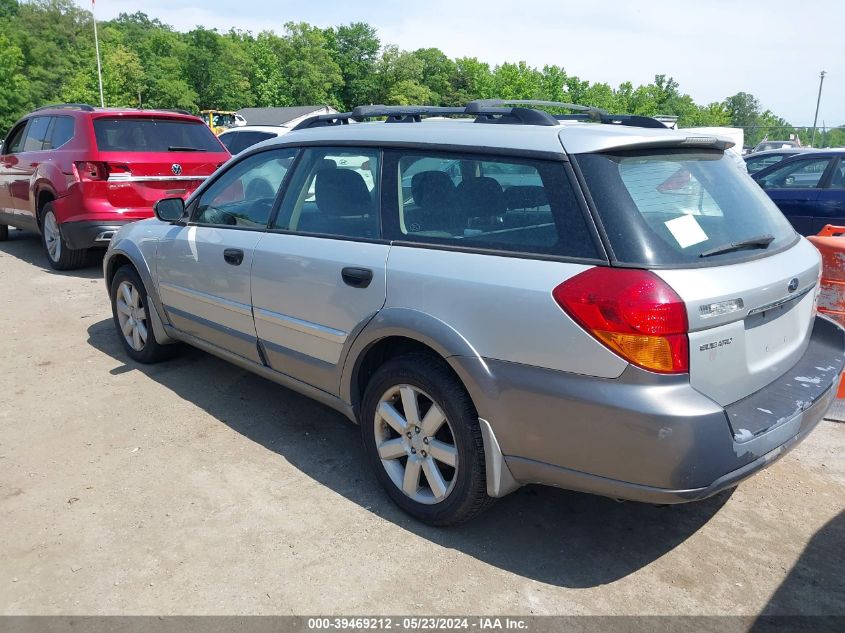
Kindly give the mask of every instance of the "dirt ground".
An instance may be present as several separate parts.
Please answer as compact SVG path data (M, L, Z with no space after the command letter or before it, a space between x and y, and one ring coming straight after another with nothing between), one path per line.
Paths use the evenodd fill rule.
M152 367L134 364L123 354L114 332L98 261L80 272L56 273L46 269L37 236L12 230L12 239L0 247L0 614L698 614L845 614L845 423L825 422L796 450L734 491L697 504L660 508L538 487L523 488L465 527L437 530L414 522L391 504L363 462L357 428L329 409L196 350L186 349L176 360Z

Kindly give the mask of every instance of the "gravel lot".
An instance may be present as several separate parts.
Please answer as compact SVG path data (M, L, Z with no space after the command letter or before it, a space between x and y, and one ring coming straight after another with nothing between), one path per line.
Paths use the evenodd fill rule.
M68 274L47 271L37 236L12 230L10 242L0 244L0 536L0 613L7 614L412 614L845 614L845 424L825 421L799 449L734 491L697 504L660 508L537 487L522 488L474 522L458 529L438 530L414 523L387 500L363 462L357 428L329 409L196 350L187 349L175 360L149 368L127 360L114 333L99 264Z

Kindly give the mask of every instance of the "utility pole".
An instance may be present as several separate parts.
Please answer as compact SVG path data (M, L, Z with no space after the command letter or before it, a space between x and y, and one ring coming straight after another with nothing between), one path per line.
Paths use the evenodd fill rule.
M103 88L100 55L98 42L96 17L94 13L95 4L95 0L92 0L92 15L94 27L95 43L95 47L97 59L97 64L99 88L101 107L105 107L104 104Z
M823 70L820 73L820 81L817 102L814 119L812 139L811 140L811 147L814 145L814 141L816 133L817 120L824 78L827 72Z

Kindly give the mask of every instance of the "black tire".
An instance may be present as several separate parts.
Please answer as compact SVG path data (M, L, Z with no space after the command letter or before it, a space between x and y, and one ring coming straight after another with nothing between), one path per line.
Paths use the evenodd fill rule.
M9 238L9 227L6 225L0 225L0 242L7 241Z
M365 452L376 476L394 502L406 512L421 521L436 526L447 526L460 524L474 517L491 505L495 499L487 495L484 447L476 410L466 390L443 360L432 355L421 353L412 353L389 360L374 373L367 385L362 403L360 425ZM377 448L380 441L376 437L376 411L382 396L399 385L409 385L423 392L445 413L449 433L457 450L457 468L453 471L451 489L442 501L431 503L421 503L406 495L394 482L383 464Z
M110 296L112 305L113 319L118 337L126 353L135 361L146 364L151 364L172 357L176 350L176 344L162 345L155 340L151 319L147 293L141 278L133 267L127 265L119 268L115 274L110 286ZM134 349L123 333L118 312L118 295L124 282L130 284L139 294L139 305L145 315L144 324L147 334L141 349Z
M62 271L76 269L87 264L88 249L72 249L68 247L61 230L61 225L58 223L52 203L46 203L41 212L41 238L47 260L52 269ZM51 232L47 227L49 223L54 223L58 234L57 238L58 242L55 255L51 254L51 247L48 243Z

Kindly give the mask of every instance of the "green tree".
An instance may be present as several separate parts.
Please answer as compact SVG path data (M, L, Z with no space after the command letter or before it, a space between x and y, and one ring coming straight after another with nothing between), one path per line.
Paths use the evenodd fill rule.
M342 76L342 84L339 91L339 97L344 109L350 109L355 106L370 104L377 98L378 88L376 73L380 43L375 28L363 22L358 22L333 28L326 29L325 36L332 58L339 68Z
M23 72L23 55L20 49L10 41L6 35L0 33L0 84L3 88L0 92L0 130L5 135L9 128L30 105L27 101L25 86L26 78Z

